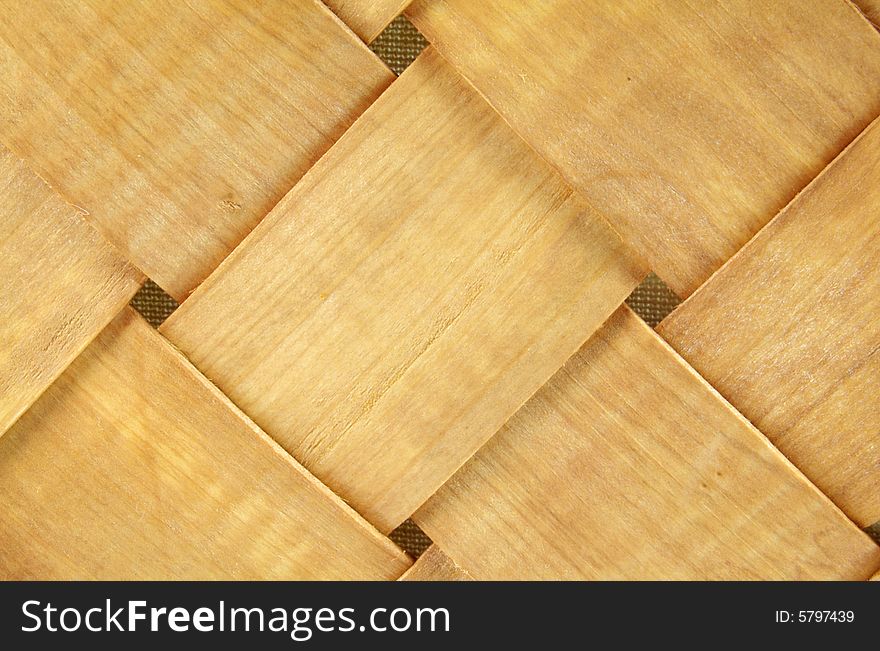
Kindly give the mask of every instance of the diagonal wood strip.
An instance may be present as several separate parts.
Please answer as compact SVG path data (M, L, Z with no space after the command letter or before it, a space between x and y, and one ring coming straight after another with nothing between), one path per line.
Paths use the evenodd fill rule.
M0 145L0 311L0 436L132 297L143 279L92 227L85 223L77 210L60 199L14 155Z
M441 550L435 545L431 545L398 580L403 581L468 581L473 580L468 573L458 566Z
M646 273L596 214L576 201L568 188L433 51L424 53L306 176L219 269L162 325L162 331L216 384L311 471L381 529L389 532L426 499L528 399L608 316Z
M416 0L406 14L450 62L464 74L517 131L565 176L649 262L652 268L681 297L687 296L765 224L880 112L880 36L846 0L812 2L806 12L802 0L778 0L756 6L754 0L646 2L642 0L485 0Z
M445 485L412 517L450 557L476 579L791 579L866 578L880 566L880 549L845 516L626 307L622 307L584 347Z
M395 18L403 12L410 0L325 0L325 4L366 43L371 43L384 29Z
M877 27L880 27L880 0L854 0L856 5L871 23Z
M0 441L0 575L4 579L389 579L398 577L410 564L404 554L361 519L257 429L136 314L127 308L82 354Z
M0 20L0 140L25 160L69 201L83 208L90 220L144 272L180 301L209 273L393 79L393 75L316 0L268 0L264 2L206 0L131 2L124 0L88 0L73 3L51 0L19 3Z
M880 133L879 119L716 275L659 326L659 332L790 459L860 525L869 526L880 519L880 409L876 400L880 377Z

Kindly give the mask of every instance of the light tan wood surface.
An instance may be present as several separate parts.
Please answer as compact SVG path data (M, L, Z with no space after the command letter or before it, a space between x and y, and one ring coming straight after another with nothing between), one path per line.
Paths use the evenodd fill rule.
M866 579L880 566L880 549L853 524L629 309L624 307L413 517L438 546L476 579L575 578L596 579Z
M397 526L512 415L616 308L646 272L596 214L573 198L569 189L432 50L423 54L303 179L260 226L162 327L162 331L216 384L311 471L385 532Z
M659 326L659 332L782 451L859 524L867 527L880 519L880 408L877 389L880 382L880 201L880 120L875 123L742 251Z
M206 0L131 2L124 0L87 0L80 2L19 2L0 22L0 140L27 162L69 201L82 208L90 220L142 270L177 299L182 299L208 274L392 80L394 75L317 0L268 0L264 2Z
M74 208L64 202L15 156L0 146L0 436L128 301L139 287L143 277L87 223Z
M754 0L645 2L641 0L554 0L540 3L532 0L416 0L406 14L451 63L463 73L518 132L588 199L681 297L689 294L778 212L802 188L880 112L880 36L846 0L811 2L806 12L802 0L779 0L757 6Z
M389 579L398 577L410 565L407 557L305 471L239 412L140 317L126 308L0 440L0 576L5 579Z
M400 578L401 581L469 581L473 579L463 569L458 566L441 550L435 545L431 545Z
M325 0L325 4L366 43L372 42L394 18L401 14L411 0Z

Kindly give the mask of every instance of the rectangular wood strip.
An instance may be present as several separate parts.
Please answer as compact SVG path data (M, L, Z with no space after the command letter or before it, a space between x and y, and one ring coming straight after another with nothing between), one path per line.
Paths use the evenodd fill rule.
M372 42L394 18L401 14L411 0L325 0L325 4L366 43Z
M0 437L74 358L131 298L141 284L142 276L84 220L76 209L63 201L14 155L0 145L0 318Z
M877 402L880 376L880 142L879 119L743 250L659 326L659 332L790 459L860 525L869 526L880 519L880 409Z
M0 140L24 159L69 201L83 208L90 220L144 272L180 301L207 275L394 78L393 74L317 0L269 0L262 2L209 0L132 2L125 0L88 0L73 2L22 2L0 22Z
M305 471L245 417L133 311L125 309L0 441L0 575L4 579L389 579L399 577L411 561Z
M398 580L403 581L469 581L473 579L463 569L458 566L441 550L435 545L431 545Z
M541 161L434 51L424 53L303 179L231 257L162 325L162 331L218 386L309 469L381 529L390 532L427 498L527 400L608 316L646 273L599 216L576 200L560 177Z
M646 2L642 0L485 0L416 0L407 15L449 61L464 74L517 131L599 210L678 295L687 296L765 224L880 112L880 37L846 0L811 3L807 12L801 0L779 0L758 5L752 0Z
M623 306L584 347L445 485L412 517L452 559L477 579L865 579L880 566L880 550L630 310Z

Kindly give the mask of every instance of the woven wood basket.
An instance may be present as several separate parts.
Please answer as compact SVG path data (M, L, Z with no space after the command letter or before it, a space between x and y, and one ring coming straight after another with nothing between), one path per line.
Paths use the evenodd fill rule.
M40 1L3 8L0 30L0 579L868 579L880 569L880 548L869 535L880 518L880 44L878 0L689 0L377 0Z

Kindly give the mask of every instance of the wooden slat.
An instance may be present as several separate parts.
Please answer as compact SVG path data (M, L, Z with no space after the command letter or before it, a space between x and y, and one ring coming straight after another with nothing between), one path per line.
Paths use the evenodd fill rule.
M316 0L221 1L215 0L129 2L125 0L86 0L79 2L20 2L0 20L0 140L22 157L68 200L82 208L103 233L167 291L180 300L207 275L392 80L394 76Z
M56 195L16 157L0 145L0 305L0 436L128 301L140 285L142 278L94 229L83 221L80 214Z
M325 4L329 6L341 20L347 24L364 42L370 43L378 36L391 21L403 12L410 0L325 0Z
M473 579L463 569L458 566L441 550L435 545L431 545L400 578L401 581L469 581Z
M726 403L625 306L413 517L435 542L474 578L699 579L754 579L867 578L880 566L880 549L774 449L760 433Z
M342 579L397 578L410 564L405 555L329 492L254 426L135 313L127 308L69 367L26 414L0 440L0 570L1 578L62 579Z
M384 531L392 530L460 466L566 360L626 296L646 272L598 217L572 197L570 190L433 51L424 53L304 178L241 246L161 328L216 384L309 469Z
M660 332L685 358L766 435L853 519L864 527L880 520L880 412L877 387L880 380L880 155L880 120L876 122L736 257L660 325Z
M649 262L653 270L681 296L687 296L777 212L880 112L880 35L844 0L813 1L806 10L802 0L781 0L756 4L754 0L646 2L642 0L485 0L417 0L407 12L415 24L503 115L510 124L575 186Z
M856 5L866 17L870 21L876 26L880 28L880 0L854 0Z

